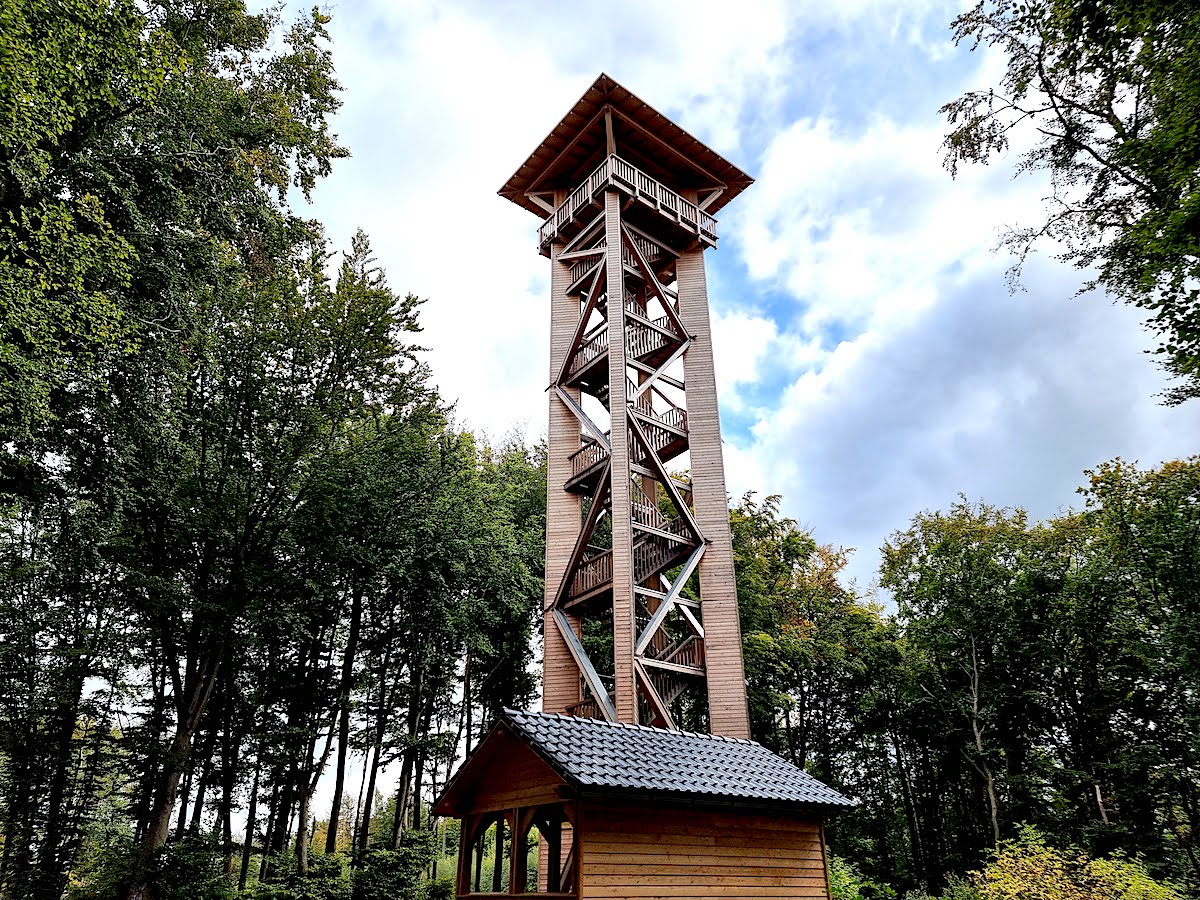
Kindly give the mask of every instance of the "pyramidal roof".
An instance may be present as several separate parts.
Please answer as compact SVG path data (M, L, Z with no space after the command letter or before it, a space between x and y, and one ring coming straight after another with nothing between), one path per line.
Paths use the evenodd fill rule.
M610 130L619 155L675 191L721 192L706 208L713 215L754 181L750 176L603 73L500 189L499 194L543 218L547 212L531 195L550 203L555 190L572 191L607 155Z

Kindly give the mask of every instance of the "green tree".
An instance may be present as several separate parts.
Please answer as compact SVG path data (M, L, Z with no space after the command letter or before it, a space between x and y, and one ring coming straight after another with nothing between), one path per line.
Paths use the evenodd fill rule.
M1191 3L1136 0L983 0L952 23L956 41L997 48L1007 59L1007 73L996 88L969 92L943 107L951 127L945 141L947 164L952 173L963 162L985 162L1007 148L1015 135L1031 132L1037 140L1022 156L1017 172L1048 171L1052 188L1045 222L1011 231L1006 240L1022 260L1041 237L1056 240L1064 260L1095 273L1084 287L1101 286L1116 296L1149 312L1149 325L1161 341L1156 349L1170 371L1187 380L1166 395L1172 403L1200 394L1200 144L1195 122L1200 114L1200 49L1193 37L1200 28L1200 11Z

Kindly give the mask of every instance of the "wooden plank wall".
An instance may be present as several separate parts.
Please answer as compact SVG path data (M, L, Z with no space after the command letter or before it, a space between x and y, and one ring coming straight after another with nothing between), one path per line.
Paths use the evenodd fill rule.
M709 544L699 566L711 734L748 739L750 734L746 695L724 471L705 269L702 250L685 253L677 261L677 284L680 318L693 340L683 359L687 388L687 404L691 474L696 520Z
M827 900L829 894L820 821L795 815L699 810L682 806L654 805L605 800L588 800L582 809L582 898L627 898L671 900L713 898L801 898L805 900Z
M572 473L569 456L580 447L580 422L552 390L549 396L548 456L547 461L547 530L544 609L543 710L547 712L561 712L580 700L579 671L553 620L552 605L581 528L580 497L562 489ZM580 315L579 302L565 293L570 283L569 266L554 259L551 263L550 383L556 378L572 340ZM565 199L565 192L557 192L556 205ZM566 389L579 402L579 390ZM563 246L557 243L552 252L557 257Z

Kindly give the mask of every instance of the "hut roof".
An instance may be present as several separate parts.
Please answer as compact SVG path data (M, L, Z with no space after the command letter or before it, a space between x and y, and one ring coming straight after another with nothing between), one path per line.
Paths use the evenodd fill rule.
M850 808L857 804L756 742L706 734L673 731L572 716L506 709L494 730L507 730L530 748L570 786L586 793L650 794L696 800L731 801L744 805L816 807L831 812ZM457 784L472 769L473 755L452 779L437 806L452 807Z

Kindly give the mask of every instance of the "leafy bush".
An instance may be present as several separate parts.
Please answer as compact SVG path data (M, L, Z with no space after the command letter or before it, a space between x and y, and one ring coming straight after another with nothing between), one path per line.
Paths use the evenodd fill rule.
M974 881L983 900L1014 900L1021 897L1042 900L1183 900L1182 895L1174 886L1154 880L1140 861L1120 857L1091 859L1077 849L1060 850L1049 846L1035 829L1026 827L1015 840L1003 843L983 872L976 875Z
M1140 861L1123 857L1092 859L1076 848L1058 849L1047 845L1041 834L1034 828L1024 827L1016 839L1002 842L982 872L972 872L968 881L952 878L940 900L1184 900L1183 894L1173 885L1155 880ZM905 900L938 900L922 890L906 894Z
M158 854L155 862L156 878L155 895L158 900L232 900L236 895L236 885L224 868L224 858L218 837L204 835L187 837L166 845Z
M360 867L355 874L354 900L418 900L422 891L422 876L435 854L434 835L429 832L406 832L401 839L401 847L396 850L368 850L360 858Z
M456 890L455 885L455 880L453 876L442 876L425 884L424 900L454 900Z
M830 853L828 870L831 900L891 900L896 897L895 891L888 886L871 881L863 876L852 864Z
M67 900L107 900L118 895L132 871L137 849L132 827L114 815L104 815L89 823L84 829L79 861L71 874L66 894Z

